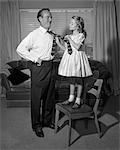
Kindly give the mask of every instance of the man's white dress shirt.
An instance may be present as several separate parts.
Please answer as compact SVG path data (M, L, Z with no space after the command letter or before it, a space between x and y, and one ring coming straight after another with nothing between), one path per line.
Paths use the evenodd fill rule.
M48 33L47 30L40 26L40 27L34 30L25 37L25 39L23 39L21 43L18 45L17 50L16 50L19 55L23 58L27 60L29 60L36 63L39 57L42 60L52 60L54 56L51 55L53 40L53 36Z

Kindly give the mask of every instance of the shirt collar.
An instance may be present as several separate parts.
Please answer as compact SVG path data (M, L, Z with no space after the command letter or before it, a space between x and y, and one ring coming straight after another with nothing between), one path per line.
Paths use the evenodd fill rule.
M41 26L39 28L42 33L45 34L47 31L47 29L46 29Z

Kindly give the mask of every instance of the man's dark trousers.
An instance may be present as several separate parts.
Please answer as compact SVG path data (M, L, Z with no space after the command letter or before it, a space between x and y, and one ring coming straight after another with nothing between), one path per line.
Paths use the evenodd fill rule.
M47 124L52 123L54 109L55 101L55 82L53 72L53 62L51 61L43 61L41 64L41 66L38 66L34 63L32 63L31 68L31 116L32 126L33 130L38 127L42 127L41 120L42 120L42 123ZM42 102L42 115L40 113L41 107L41 100ZM42 118L40 117L42 116Z

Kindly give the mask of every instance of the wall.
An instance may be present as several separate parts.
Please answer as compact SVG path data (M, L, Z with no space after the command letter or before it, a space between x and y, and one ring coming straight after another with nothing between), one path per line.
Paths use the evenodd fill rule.
M54 8L92 8L93 6L93 4L95 0L19 0L20 4L20 8L23 9L28 9L26 8L31 9L35 9L33 8L37 9L45 7Z

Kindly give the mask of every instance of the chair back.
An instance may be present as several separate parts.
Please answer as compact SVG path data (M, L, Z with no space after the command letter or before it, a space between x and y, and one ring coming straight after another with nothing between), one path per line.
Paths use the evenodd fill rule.
M103 81L103 79L97 79L95 83L94 82L94 87L89 90L88 93L90 93L94 95L95 95L96 99L93 109L95 115L97 115L97 112L100 99L100 94Z
M95 83L94 82L94 87L93 87L88 91L87 92L92 94L96 96L97 100L100 96L101 88L102 87L103 79L97 79Z

